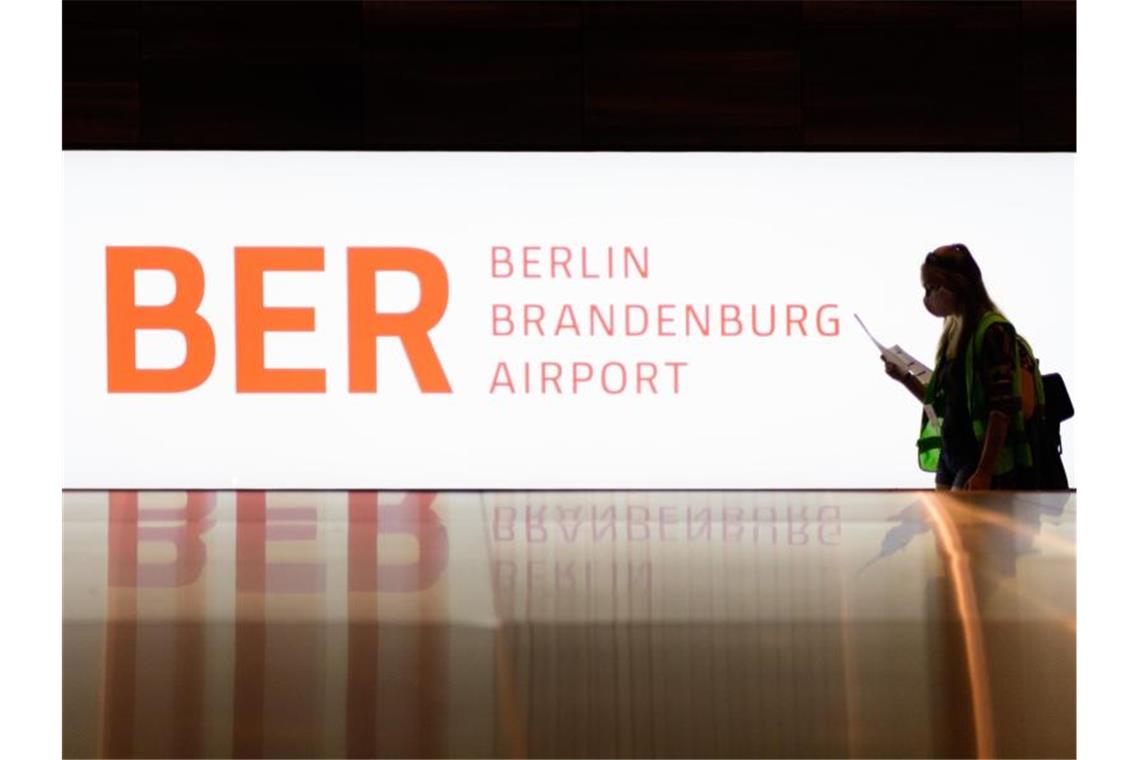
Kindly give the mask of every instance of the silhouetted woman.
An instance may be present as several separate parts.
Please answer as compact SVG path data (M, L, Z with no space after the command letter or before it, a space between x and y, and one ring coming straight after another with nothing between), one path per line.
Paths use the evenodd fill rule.
M937 348L936 364L928 387L917 378L884 359L887 374L902 383L920 402L930 403L941 421L940 427L925 426L919 443L920 466L937 456L935 487L971 490L1032 488L1033 474L1023 452L1027 441L1021 409L1021 395L1015 385L1016 332L988 295L976 262L965 245L955 244L938 248L926 256L921 268L921 280L925 291L924 305L932 315L943 318L943 329ZM983 321L989 323L982 334L978 332ZM972 378L967 378L967 364L971 365Z

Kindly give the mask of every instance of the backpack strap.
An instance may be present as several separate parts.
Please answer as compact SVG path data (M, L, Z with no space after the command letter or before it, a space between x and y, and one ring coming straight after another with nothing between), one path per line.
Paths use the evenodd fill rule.
M1017 333L1016 338L1022 353L1022 358L1028 358L1032 383L1030 391L1033 395L1033 405L1031 410L1027 411L1023 402L1023 415L1027 418L1041 419L1045 409L1045 393L1043 380L1039 367L1039 361L1036 357L1028 341L1021 335ZM1024 368L1019 365L1018 372L1024 371Z

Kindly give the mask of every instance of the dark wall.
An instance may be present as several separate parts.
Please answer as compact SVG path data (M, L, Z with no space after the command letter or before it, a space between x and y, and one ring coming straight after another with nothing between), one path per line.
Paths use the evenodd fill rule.
M63 6L63 142L65 148L720 150L1076 150L1076 2L1061 0L866 2L800 0L768 2L79 2L71 0Z

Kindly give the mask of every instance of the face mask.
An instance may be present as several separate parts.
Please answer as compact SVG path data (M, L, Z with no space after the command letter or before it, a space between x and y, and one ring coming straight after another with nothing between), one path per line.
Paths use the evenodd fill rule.
M932 315L942 317L953 313L954 301L952 293L941 285L927 294L924 298L924 304L927 309Z

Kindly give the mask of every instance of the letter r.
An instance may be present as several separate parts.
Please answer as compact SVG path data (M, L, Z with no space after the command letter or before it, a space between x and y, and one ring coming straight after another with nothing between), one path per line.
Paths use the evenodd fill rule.
M395 336L400 338L421 391L436 393L451 393L451 388L428 334L444 315L448 300L448 279L443 263L433 254L423 249L396 247L349 247L348 255L349 392L375 392L377 384L376 339L381 336ZM414 310L404 313L378 313L376 309L376 273L381 271L407 271L418 279L420 286L420 302Z

